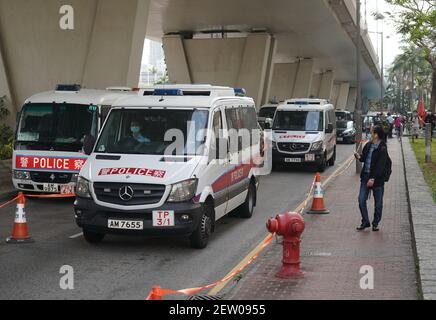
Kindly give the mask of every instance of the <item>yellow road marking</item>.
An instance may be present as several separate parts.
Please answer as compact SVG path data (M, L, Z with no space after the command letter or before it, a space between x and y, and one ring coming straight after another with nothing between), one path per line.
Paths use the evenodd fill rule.
M269 236L268 234L251 252L232 269L224 278L229 276L237 270L241 269L260 249L263 244ZM349 163L354 156L349 157L340 167L333 172L333 174L328 177L322 185L325 187L328 185L337 174L339 172ZM220 284L212 289L208 294L211 295L216 295L221 292L231 279L229 280ZM306 199L301 202L299 206L293 211L298 212L303 209ZM310 196L308 202L312 199L313 196Z

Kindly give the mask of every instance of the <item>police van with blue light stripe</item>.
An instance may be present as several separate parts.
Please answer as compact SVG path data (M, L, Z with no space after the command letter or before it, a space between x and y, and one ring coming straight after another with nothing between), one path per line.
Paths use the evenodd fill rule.
M254 133L258 128L254 100L244 96L245 90L207 85L164 85L141 90L137 96L121 100L112 109L95 145L86 147L90 157L81 171L76 194L75 211L76 222L83 230L85 238L90 244L102 241L106 234L135 235L187 235L193 248L205 248L217 221L235 209L245 218L251 218L256 205L258 182L254 158L260 156L260 138L249 137L249 145L243 144L240 135L234 144L231 132L238 132L242 129Z

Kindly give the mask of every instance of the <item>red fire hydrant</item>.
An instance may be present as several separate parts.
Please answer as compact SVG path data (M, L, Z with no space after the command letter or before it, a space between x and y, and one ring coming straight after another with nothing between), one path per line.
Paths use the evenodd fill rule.
M275 277L280 278L294 278L304 276L300 269L300 250L301 236L305 228L305 224L304 220L300 214L288 212L279 215L275 218L270 218L267 223L267 228L269 232L283 236L283 263L282 267Z

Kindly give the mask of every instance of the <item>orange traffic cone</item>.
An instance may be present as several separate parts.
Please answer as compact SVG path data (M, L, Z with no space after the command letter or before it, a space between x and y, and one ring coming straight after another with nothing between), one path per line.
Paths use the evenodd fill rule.
M32 243L34 242L30 235L29 235L26 217L25 210L25 198L23 193L19 193L18 199L17 201L17 205L12 236L6 239L6 242L10 244Z
M326 209L324 202L324 192L322 188L321 181L321 177L320 173L317 173L316 176L315 185L312 208L306 213L309 214L328 214L331 212L330 211Z
M162 297L161 291L161 287L159 286L154 286L152 289L152 290L149 295L146 299L147 300L163 300Z

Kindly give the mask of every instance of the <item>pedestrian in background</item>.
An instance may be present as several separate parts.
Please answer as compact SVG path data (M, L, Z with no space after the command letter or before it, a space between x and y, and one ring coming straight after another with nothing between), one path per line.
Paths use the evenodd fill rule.
M358 201L362 219L361 224L357 229L359 231L365 230L367 228L371 227L371 225L368 214L367 203L370 193L372 190L375 204L375 208L374 217L372 223L372 231L379 231L379 224L382 218L383 204L384 188L385 182L388 178L386 171L386 167L389 160L388 152L386 143L384 141L385 133L382 126L378 125L373 128L371 135L371 141L365 145L362 154L355 153L356 159L364 163L361 175L361 183Z
M392 113L388 113L387 122L388 120L389 126L389 133L388 137L391 138L392 138L393 133L394 123L395 119L394 118L391 114Z

